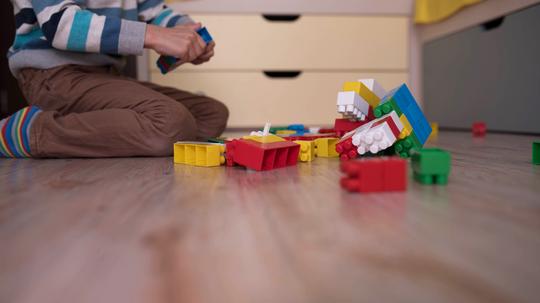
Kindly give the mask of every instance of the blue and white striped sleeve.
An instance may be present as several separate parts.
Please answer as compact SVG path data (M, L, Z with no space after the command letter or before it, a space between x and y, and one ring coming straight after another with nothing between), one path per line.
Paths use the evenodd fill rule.
M95 14L87 10L83 10L74 0L32 0L32 4L39 23L45 36L54 48L62 50L120 55L142 54L144 47L144 42L146 30L146 23L127 20L116 17L108 17Z
M170 8L165 5L163 0L138 0L138 8L139 20L143 21L147 23L163 27L173 27L177 25L185 24L194 22L188 15L180 14L175 12Z

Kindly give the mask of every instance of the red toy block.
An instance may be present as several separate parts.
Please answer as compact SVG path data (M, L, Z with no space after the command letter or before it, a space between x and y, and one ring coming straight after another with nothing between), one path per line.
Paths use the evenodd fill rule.
M349 137L344 140L340 141L336 146L336 150L340 156L340 159L343 161L353 159L357 157L358 153L356 148L357 147L352 144L352 137L349 136Z
M333 128L321 128L319 131L320 134L324 134L335 133L335 129Z
M485 123L483 122L474 122L472 126L472 132L474 137L483 137L485 136L487 131L487 127Z
M226 157L228 166L232 166L236 164L247 167L254 170L260 171L273 169L296 165L300 149L300 145L288 141L268 143L262 143L251 140L239 139L226 143Z
M288 141L300 141L298 140L305 141L312 141L321 138L336 138L335 134L331 133L327 133L329 134L307 134L302 136L298 136L294 135L283 137L282 138Z
M335 120L334 128L335 132L338 137L341 137L347 133L365 124L371 120L367 119L363 121L352 121L348 119L339 119L339 118Z
M341 187L352 192L374 192L397 191L402 191L406 190L407 184L407 161L398 157L382 157L378 158L367 158L358 160L342 162L341 170L347 175L340 180Z

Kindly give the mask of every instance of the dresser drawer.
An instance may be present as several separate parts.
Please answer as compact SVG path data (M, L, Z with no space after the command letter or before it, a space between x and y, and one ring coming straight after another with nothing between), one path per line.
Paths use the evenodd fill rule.
M379 73L315 72L305 72L294 78L271 78L260 72L193 72L174 73L164 76L157 72L150 73L152 81L158 84L174 87L193 92L200 92L220 100L229 106L230 113L229 127L258 127L268 121L276 125L285 125L293 123L303 123L311 125L330 125L336 117L336 96L345 81L352 81L362 78L375 77L387 90L407 81L407 73Z
M335 70L339 69L356 70L385 70L400 71L408 69L408 50L407 46L408 32L408 17L344 16L330 16L312 15L302 16L295 21L288 22L267 20L261 15L228 15L191 15L194 19L203 23L209 30L216 42L216 54L212 61L201 66L185 65L182 69L210 70L214 69L273 70L289 69L314 70ZM155 64L157 56L153 53L150 67L157 71Z

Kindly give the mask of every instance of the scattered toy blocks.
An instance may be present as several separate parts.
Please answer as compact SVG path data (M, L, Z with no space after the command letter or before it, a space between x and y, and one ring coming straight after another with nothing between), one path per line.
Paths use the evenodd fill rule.
M351 192L361 192L365 193L372 192L399 191L405 191L407 187L407 161L396 157L381 157L377 158L367 158L356 160L341 162L341 170L347 175L341 179L340 183L343 188Z
M336 138L336 135L333 133L330 133L326 134L306 134L302 136L291 135L282 137L284 140L291 141L296 141L300 140L303 141L313 141L317 139L324 138Z
M302 124L292 124L287 127L288 131L289 130L295 131L297 135L304 135L302 134L306 133L306 127Z
M412 153L412 166L414 174L414 179L419 183L428 185L435 184L443 185L447 184L450 171L451 161L451 157L450 153L444 150L436 148L423 148L425 149L414 150Z
M309 127L308 129L310 134L319 134L319 132L321 129L321 127Z
M483 122L474 122L472 126L472 132L474 137L483 137L485 136L487 131L487 127L485 123Z
M269 130L269 131L271 134L275 134L278 132L276 131L287 130L287 127L271 127Z
M429 135L428 140L436 140L438 137L439 127L438 123L433 122L429 125L431 125L432 132L430 136Z
M304 141L298 140L300 141L293 141L296 143L300 145L300 150L298 160L302 162L310 162L314 160L316 155L315 152L315 141Z
M243 139L237 139L226 143L226 158L228 167L237 164L258 171L270 170L290 166L296 165L298 160L300 149L300 145L293 142L288 141L268 143L261 143L256 141Z
M157 66L162 74L165 74L169 72L171 68L179 59L176 58L171 56L160 56L156 62ZM208 31L204 26L197 31L198 34L203 40L207 45L209 43L214 40Z
M276 133L276 135L296 135L297 133L297 131L293 130L277 130Z
M346 82L343 87L343 91L347 92L348 91L353 91L355 92L373 108L374 108L379 105L380 101L380 98L365 85L364 83L360 82Z
M318 138L320 139L315 139L315 150L316 156L321 157L328 157L326 158L334 157L338 157L339 155L336 151L336 145L339 140L338 138Z
M538 142L533 142L532 147L532 160L533 164L538 165L540 165L540 141L536 141Z
M174 144L174 155L173 159L174 163L191 165L196 166L208 167L219 166L225 163L225 159L224 155L225 149L225 145L213 143L195 142L178 142Z

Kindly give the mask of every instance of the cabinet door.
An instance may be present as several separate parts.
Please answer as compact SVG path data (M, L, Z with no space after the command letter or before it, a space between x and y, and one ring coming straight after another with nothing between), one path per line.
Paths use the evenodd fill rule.
M537 6L506 16L500 26L495 22L487 23L429 43L424 46L423 68L425 108L428 119L439 122L442 127L470 128L473 121L485 121L491 130L540 133L540 6Z
M274 18L265 18L261 15L228 15L192 15L194 19L203 23L208 29L216 42L216 54L212 61L198 67L187 65L182 69L210 70L214 69L257 70L287 69L314 70L329 69L402 71L408 69L408 49L407 45L408 17L344 16L301 16L290 21L272 20ZM155 63L157 56L153 54L150 67L156 70Z

